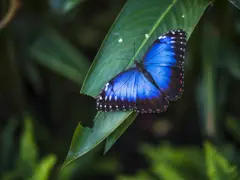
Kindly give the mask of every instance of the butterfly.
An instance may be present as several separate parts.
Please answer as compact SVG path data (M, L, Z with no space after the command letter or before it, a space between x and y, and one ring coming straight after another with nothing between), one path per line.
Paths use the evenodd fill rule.
M107 83L96 98L96 109L99 111L109 112L110 111L134 111L142 113L158 113L166 111L170 101L175 101L182 96L184 85L184 64L186 44L186 32L180 29L171 30L163 34L156 39L148 49L140 62L136 60L134 61L135 67L130 68L118 74Z

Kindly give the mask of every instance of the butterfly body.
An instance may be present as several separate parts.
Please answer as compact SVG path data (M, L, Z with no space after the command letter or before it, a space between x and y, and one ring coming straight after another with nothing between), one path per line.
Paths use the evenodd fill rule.
M146 78L153 84L155 84L154 80L148 71L144 68L144 64L141 64L143 63L136 61L138 60L134 60L134 62L138 71L142 73L145 77Z
M182 96L184 83L183 81L184 77L184 68L183 68L186 43L186 33L181 30L171 30L159 37L149 48L141 61L134 61L135 67L126 70L120 73L113 78L106 84L97 97L97 110L106 112L111 111L134 111L142 113L159 113L165 111L169 104L169 100L174 101Z

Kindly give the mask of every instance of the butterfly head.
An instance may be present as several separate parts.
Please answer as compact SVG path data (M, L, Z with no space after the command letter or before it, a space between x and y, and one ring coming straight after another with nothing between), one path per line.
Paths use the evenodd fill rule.
M143 66L142 63L136 60L134 60L134 63L139 70L140 67L140 70Z
M140 63L136 60L134 60L134 64Z

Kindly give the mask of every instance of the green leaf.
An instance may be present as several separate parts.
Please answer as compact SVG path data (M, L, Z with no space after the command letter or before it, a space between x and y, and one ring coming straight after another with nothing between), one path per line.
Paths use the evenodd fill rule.
M231 52L225 54L228 54L227 58L226 56L224 60L227 60L224 62L227 62L226 66L227 66L230 73L236 78L240 79L240 70L239 55L238 50L234 50L236 51L232 50L234 49L234 47L230 50L229 51Z
M132 64L134 59L140 60L146 51L148 47L158 36L167 31L173 29L182 28L187 32L189 37L199 20L205 9L211 1L207 0L195 0L191 1L187 0L153 0L149 1L143 0L135 1L137 0L128 0L109 32L104 41L90 69L82 87L81 92L92 96L96 96L102 88L106 82ZM136 49L136 53L134 56L134 43ZM129 60L125 60L130 56Z
M41 161L37 166L33 175L29 180L48 180L52 169L54 165L56 162L56 156L54 155L49 155L42 160Z
M21 137L20 144L20 149L18 163L18 168L21 173L22 173L23 177L30 177L30 176L32 172L35 167L37 158L37 146L36 146L33 134L33 125L29 116L26 116L24 122L25 122L24 131Z
M148 1L144 0L134 1L136 0L128 0L106 37L84 81L84 84L81 90L82 93L95 97L100 91L106 82L108 81L118 73L133 64L133 59L140 59L151 43L161 34L171 29L183 28L188 34L188 38L198 22L205 9L211 1L205 0L195 0L191 1L187 0L161 0L163 1L155 0ZM74 135L77 141L73 141L65 162L65 165L88 152L108 136L132 113L130 112L113 112L109 113L98 113L95 119L94 129L82 128L82 133ZM136 44L136 54L134 55L134 44ZM124 60L122 59L130 56L132 57L128 60Z
M171 165L164 163L160 163L158 164L153 168L153 172L161 179L168 180L174 180L172 179L181 180L185 180L185 178L178 172L176 168L175 168Z
M25 71L26 75L33 87L35 91L39 93L40 92L42 91L43 87L43 82L40 75L39 69L36 68L37 64L32 62L33 61L27 61L25 65Z
M197 96L199 105L200 103L200 108L198 109L202 112L199 113L203 115L203 125L203 133L208 136L213 138L219 138L219 134L217 126L217 122L216 113L217 112L216 99L217 94L216 89L216 63L219 46L219 36L216 32L214 27L208 22L207 21L204 25L203 37L204 35L202 48L203 60L202 67L203 71L203 75L200 83L198 87L198 92ZM211 38L211 41L208 40ZM208 50L211 49L211 51Z
M95 118L95 121L94 126L92 129L88 128L84 128L79 124L75 130L71 145L66 159L64 163L63 167L80 157L86 153L91 150L99 144L117 128L122 122L125 119L130 115L130 113L126 114L125 112L111 112L109 113L98 113ZM118 114L117 116L115 115Z
M139 171L138 173L133 176L122 175L118 176L116 180L148 180L146 179L151 180L149 179L153 180L153 177L152 177L147 173L143 171Z
M169 144L163 143L157 147L155 147L151 145L144 144L141 149L146 156L147 156L149 161L151 164L151 169L155 175L159 177L159 179L185 179L196 179L194 180L202 179L206 179L205 172L205 168L203 160L203 153L201 153L200 149L199 149L192 147L187 147L183 148L170 146ZM196 174L198 174L197 176L196 178Z
M240 0L228 0L229 2L233 4L236 8L240 9Z
M82 55L70 44L62 37L55 31L52 29L48 29L43 32L43 34L36 40L31 49L31 54L37 62L47 67L73 81L80 85L83 81L89 67L89 63L86 58Z
M12 164L11 160L9 163L10 158L11 159L14 148L14 132L17 126L17 124L16 120L12 119L10 119L8 123L0 135L0 174L5 171L8 167L12 165ZM14 156L13 158L15 158Z
M226 128L228 129L229 133L231 133L235 139L236 140L239 142L240 142L240 131L239 133L240 126L239 119L233 116L230 116L230 115L226 117Z
M50 2L49 2L53 10L54 8L55 12L60 13L66 13L68 12L77 6L78 4L84 2L82 1L87 1L85 0L63 0L65 1L61 0L50 0Z
M215 147L210 143L206 141L204 146L205 148L205 156L207 169L207 173L210 180L224 180L226 179L231 180L235 180L240 178L237 171L237 167L233 165L231 165L227 159L217 151Z
M106 146L105 144L104 154L107 153L107 152L113 145L117 140L125 131L132 123L135 119L137 114L135 113L132 114L125 120L124 121L116 130L107 137Z

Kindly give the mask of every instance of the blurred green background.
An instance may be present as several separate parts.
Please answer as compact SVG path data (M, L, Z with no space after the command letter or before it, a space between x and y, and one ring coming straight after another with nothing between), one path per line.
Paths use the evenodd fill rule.
M165 180L240 179L238 171L240 166L239 150L240 146L240 113L239 109L240 93L240 13L239 8L240 2L236 0L223 0L215 1L207 7L193 31L187 45L187 57L185 61L185 88L183 97L176 102L171 103L166 113L158 114L152 114L138 115L136 119L123 134L116 142L107 154L103 155L103 148L102 144L87 153L66 166L61 170L69 149L75 129L80 121L84 127L93 127L93 120L96 114L94 98L79 93L85 77L104 39L127 0L46 0L39 1L21 0L0 0L0 7L0 143L0 179L6 180L25 179L41 180L48 179L72 180L79 179L103 179L130 180L161 179Z

